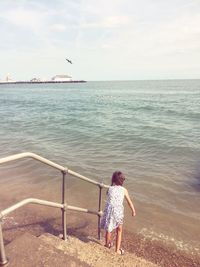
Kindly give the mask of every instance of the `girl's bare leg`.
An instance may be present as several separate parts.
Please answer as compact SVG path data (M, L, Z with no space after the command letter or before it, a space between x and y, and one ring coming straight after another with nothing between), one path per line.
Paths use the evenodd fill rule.
M122 225L119 225L116 229L116 252L119 254L121 254L120 247L121 249L122 232Z
M112 233L107 231L106 230L105 240L105 244L106 242L105 246L109 247L111 243L111 241Z

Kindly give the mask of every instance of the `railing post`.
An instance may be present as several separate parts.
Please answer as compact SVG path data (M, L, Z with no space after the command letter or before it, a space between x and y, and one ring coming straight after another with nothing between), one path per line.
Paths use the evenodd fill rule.
M62 203L64 206L62 209L62 220L63 236L63 240L66 240L67 238L67 233L66 218L66 209L67 211L66 202L66 190L65 186L66 182L65 184L66 176L66 171L61 171L63 176L62 181Z
M99 199L98 212L101 212L101 204L102 200L101 202L102 198L102 189L103 187L100 183L99 188ZM101 237L101 228L100 224L101 220L101 216L99 213L98 218L98 238L100 241Z
M6 258L5 251L4 243L3 239L2 228L2 218L0 218L0 266L2 266L8 263L8 259Z

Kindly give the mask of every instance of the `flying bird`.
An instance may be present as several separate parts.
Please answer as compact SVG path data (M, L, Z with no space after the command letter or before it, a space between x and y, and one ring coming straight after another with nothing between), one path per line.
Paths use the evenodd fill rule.
M72 64L72 61L66 58L67 61L71 64Z

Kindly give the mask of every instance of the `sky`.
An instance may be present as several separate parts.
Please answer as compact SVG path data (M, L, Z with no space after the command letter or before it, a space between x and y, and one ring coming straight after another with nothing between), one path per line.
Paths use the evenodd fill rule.
M14 80L28 80L34 77L44 78L48 79L57 74L69 74L76 80L80 79L97 81L102 80L137 80L160 79L200 79L200 0L102 0L98 1L92 0L0 0L0 79L4 79L8 72ZM65 58L72 60L73 64L68 64Z

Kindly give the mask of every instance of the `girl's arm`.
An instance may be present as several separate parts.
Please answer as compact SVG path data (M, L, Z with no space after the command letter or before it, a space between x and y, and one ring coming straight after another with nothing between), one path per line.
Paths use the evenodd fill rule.
M132 211L132 216L135 216L136 214L136 212L133 204L129 196L129 194L127 190L128 189L123 188L125 189L125 194L124 192L125 198L128 204Z

